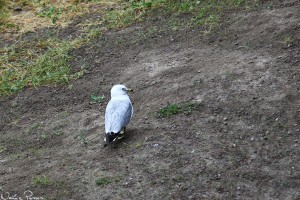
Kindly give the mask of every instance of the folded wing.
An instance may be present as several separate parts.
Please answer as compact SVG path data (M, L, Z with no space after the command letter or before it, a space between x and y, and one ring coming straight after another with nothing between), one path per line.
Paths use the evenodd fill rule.
M119 133L122 129L124 127L128 124L132 116L133 110L130 100L111 100L108 104L106 108L105 119L105 132L108 133L112 132L115 133Z

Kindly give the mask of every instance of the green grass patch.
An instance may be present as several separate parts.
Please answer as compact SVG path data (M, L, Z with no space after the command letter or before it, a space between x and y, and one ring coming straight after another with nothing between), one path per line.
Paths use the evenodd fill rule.
M6 6L7 8L7 0L0 0L0 29L1 31L1 27L5 25L6 21L6 19L9 15Z
M180 112L180 107L176 104L169 104L165 107L160 109L159 112L159 116L162 117L168 117L176 114Z
M142 147L142 143L139 143L139 142L135 144L135 148L137 148L137 149Z
M171 180L176 183L184 182L186 180L183 176L179 175L174 175L176 176L171 177Z
M50 180L48 176L42 175L44 176L37 176L32 179L32 185L36 187L45 187L50 185L51 184Z
M34 22L38 20L43 27L53 26L66 24L70 21L75 17L88 13L92 11L97 7L100 14L103 8L104 11L106 7L116 4L120 2L119 0L58 0L60 1L52 0L0 0L0 31L9 29L20 30L24 29L34 31ZM18 18L12 17L16 12L13 8L19 8L18 14ZM27 16L31 16L35 15L34 19ZM20 27L19 27L14 24L20 24ZM32 19L32 23L30 23Z
M71 74L70 71L71 67L69 64L70 58L69 52L72 47L69 42L64 41L60 42L52 39L46 42L42 42L38 43L33 46L22 49L22 44L5 49L0 54L0 95L7 95L21 90L27 86L31 86L35 87L43 85L68 83L71 79L75 79L79 77L83 74L83 71Z
M5 151L7 149L3 146L0 146L0 156L1 154L1 153Z
M91 96L91 102L95 103L99 103L103 102L103 101L105 98L106 97L102 95L98 96L93 94Z
M110 28L121 27L125 27L135 22L144 20L144 17L150 13L150 11L158 8L162 6L164 6L167 1L165 0L144 0L138 1L132 0L128 2L120 4L119 8L111 11L106 12L104 17L106 25Z
M291 37L293 36L287 35L286 34L283 38L282 43L287 46L291 45L294 41L295 40Z
M88 139L87 141L86 136L84 132L82 132L77 136L79 137L77 137L81 144L86 145L88 144Z
M104 177L102 178L98 178L96 181L96 185L100 186L104 186L109 184L112 182L108 179L110 178Z
M0 0L0 10L4 9L4 7L7 3L7 0Z
M45 17L50 19L53 24L55 24L58 19L59 19L61 14L62 14L63 10L61 7L58 7L54 5L48 5L48 6L40 10L42 11L38 12L34 12L37 13L35 14L41 17Z
M158 113L158 117L162 117L163 118L168 117L181 113L183 113L187 115L191 113L192 111L197 109L199 106L198 104L192 103L185 103L181 105L175 104L169 104L166 106L160 109L159 109Z
M119 27L125 27L130 25L133 23L145 20L147 16L152 15L156 15L158 12L162 15L174 16L178 16L182 14L189 14L191 21L194 25L204 26L207 30L211 30L211 29L219 24L221 18L225 13L238 8L242 8L246 9L257 5L259 1L233 0L226 0L222 1L216 0L142 0L138 1L136 0L132 0L127 3L121 4L118 8L113 10L106 13L104 17L106 23L109 28Z

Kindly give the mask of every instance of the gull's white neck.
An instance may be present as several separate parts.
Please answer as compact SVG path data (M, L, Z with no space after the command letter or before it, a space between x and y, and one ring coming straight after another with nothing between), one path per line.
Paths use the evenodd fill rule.
M121 94L117 95L111 95L111 100L119 99L126 100L128 99L129 101L129 96L126 94L119 95Z

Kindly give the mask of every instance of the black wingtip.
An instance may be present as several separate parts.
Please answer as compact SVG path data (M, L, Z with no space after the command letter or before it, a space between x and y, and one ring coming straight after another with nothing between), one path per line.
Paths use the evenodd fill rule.
M105 136L105 142L104 147L108 146L108 145L114 141L115 141L119 134L117 133L109 132L111 133L106 133Z

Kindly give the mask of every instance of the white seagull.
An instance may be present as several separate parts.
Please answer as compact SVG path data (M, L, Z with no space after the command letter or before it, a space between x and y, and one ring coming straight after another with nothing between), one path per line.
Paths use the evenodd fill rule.
M105 145L106 146L117 139L120 135L124 133L127 125L130 121L131 118L133 114L133 107L129 97L126 93L130 91L132 92L134 90L129 89L123 85L114 85L111 90L111 99L108 104L106 108L105 117L105 136L104 141L106 142Z

